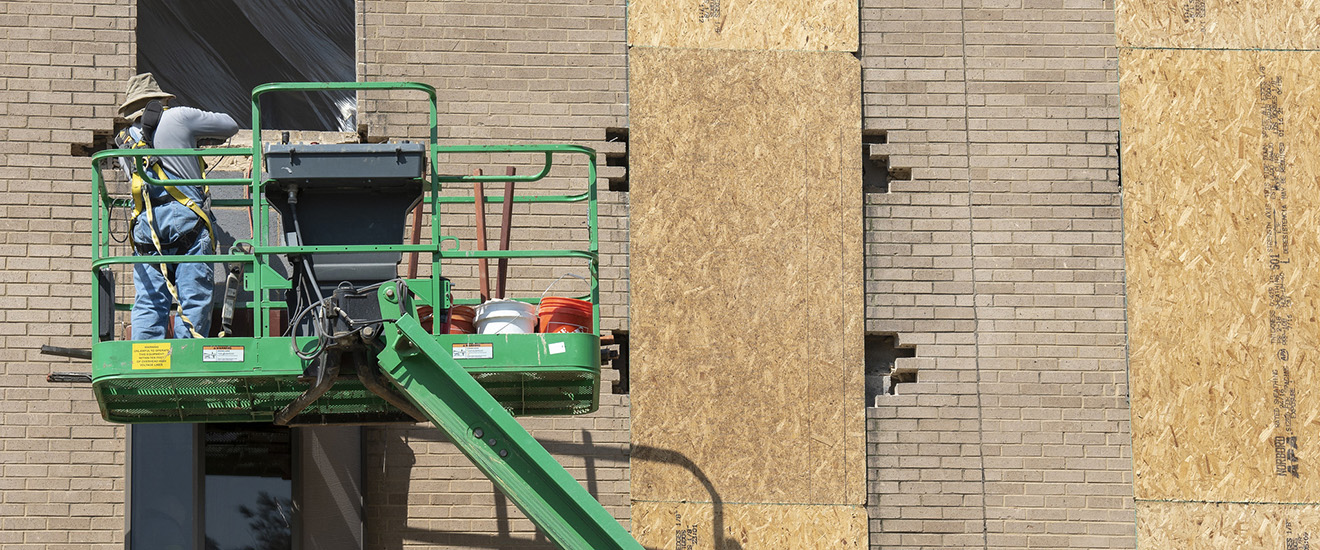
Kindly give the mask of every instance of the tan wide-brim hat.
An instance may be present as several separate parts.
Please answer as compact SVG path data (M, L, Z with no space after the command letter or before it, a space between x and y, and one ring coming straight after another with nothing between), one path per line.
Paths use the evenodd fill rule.
M126 119L133 120L140 117L147 103L153 99L173 99L174 95L162 91L151 73L142 73L132 77L127 81L126 98L119 108L119 114Z

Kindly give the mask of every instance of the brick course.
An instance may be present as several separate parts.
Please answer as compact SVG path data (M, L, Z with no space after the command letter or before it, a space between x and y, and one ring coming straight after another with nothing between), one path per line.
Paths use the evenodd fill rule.
M1127 548L1134 547L1125 355L1120 211L1118 202L1116 57L1110 2L964 2L932 7L929 2L869 0L862 2L865 128L887 131L887 143L875 146L872 155L888 155L891 167L911 168L912 180L890 182L890 192L868 197L868 330L898 335L900 345L916 347L916 358L898 358L898 365L919 360L916 383L898 385L899 395L882 395L868 412L872 459L872 546L887 548Z

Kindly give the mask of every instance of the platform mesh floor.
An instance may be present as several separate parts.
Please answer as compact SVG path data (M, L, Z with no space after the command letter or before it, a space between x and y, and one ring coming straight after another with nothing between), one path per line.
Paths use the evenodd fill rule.
M108 420L122 422L266 422L309 387L292 376L249 375L245 376L165 377L141 374L119 376L97 382L96 390ZM574 369L559 371L532 372L514 371L474 373L474 377L513 415L565 415L589 413L596 409L596 380L593 374ZM409 421L409 417L352 379L341 379L323 396L305 409L300 420L309 423L347 423Z

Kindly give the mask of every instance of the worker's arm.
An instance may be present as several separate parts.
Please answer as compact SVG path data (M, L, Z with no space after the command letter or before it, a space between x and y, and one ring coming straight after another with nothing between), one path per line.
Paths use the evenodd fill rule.
M175 119L168 124L163 119L156 135L156 147L162 147L163 142L173 144L178 143L180 147L194 147L198 139L209 138L227 139L237 133L239 126L229 114L210 112L188 107L176 107L167 110L165 116ZM177 130L187 134L182 136L162 135L166 130L171 134Z
M198 146L197 140L201 138L214 138L227 139L238 132L238 124L228 114L209 112L189 107L173 107L163 112L161 122L157 128L154 140L154 147L158 149L190 149ZM172 177L180 179L200 179L202 175L196 157L162 157L160 161Z

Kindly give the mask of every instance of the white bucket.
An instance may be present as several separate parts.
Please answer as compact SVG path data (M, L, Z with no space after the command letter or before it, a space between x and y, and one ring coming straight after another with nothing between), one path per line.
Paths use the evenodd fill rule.
M534 332L535 324L537 319L535 305L513 300L491 300L476 306L474 324L478 334L530 334Z

